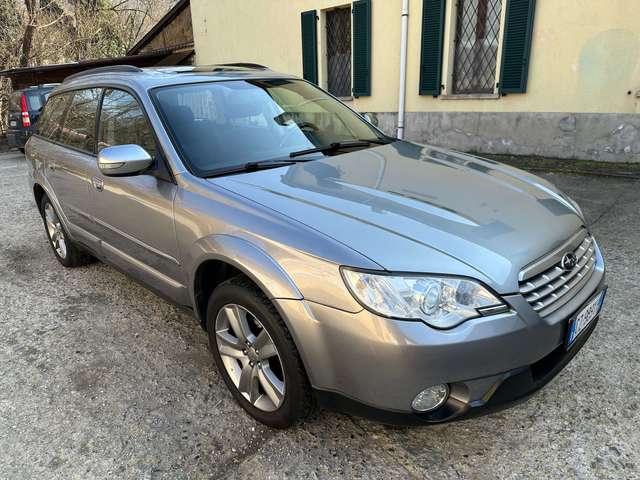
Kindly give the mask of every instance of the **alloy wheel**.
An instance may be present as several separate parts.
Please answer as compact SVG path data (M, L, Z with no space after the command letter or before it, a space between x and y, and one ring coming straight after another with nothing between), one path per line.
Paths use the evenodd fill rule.
M51 203L47 202L44 208L44 214L47 232L54 249L61 259L65 259L67 255L67 243L64 231L60 220Z
M276 346L271 337L258 318L241 305L233 304L228 304L220 309L216 317L215 328L217 347L226 371L233 383L246 400L250 402L254 407L267 412L275 411L281 406L285 395L285 378L281 359Z

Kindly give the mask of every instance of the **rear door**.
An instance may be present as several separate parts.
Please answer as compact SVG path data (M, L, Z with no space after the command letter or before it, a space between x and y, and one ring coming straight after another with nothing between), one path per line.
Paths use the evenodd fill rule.
M9 96L8 115L8 128L9 142L10 146L17 146L21 147L23 142L23 136L22 132L25 128L22 126L21 103L22 91L15 91Z
M35 131L35 126L42 110L43 106L46 101L45 90L40 88L36 89L30 89L13 92L10 97L8 115L8 127L11 132L19 132L23 139L22 144L24 144L29 135Z
M95 241L91 235L95 229L91 214L92 179L98 174L96 155L96 117L101 93L101 89L85 89L63 94L70 96L68 105L57 127L59 131L51 131L51 137L57 144L49 149L47 154L45 174L54 191L62 209L70 224L73 236L95 247ZM49 129L49 120L45 118L46 122L43 132ZM55 100L57 96L50 100Z
M177 188L169 176L159 174L165 167L153 131L141 106L133 95L123 90L105 88L100 115L98 148L128 144L135 144L144 148L155 159L155 167L144 173L130 176L110 177L97 173L94 183L94 198L95 220L102 243L102 251L112 262L174 300L183 301L183 273L177 258L177 246L173 216L173 204Z

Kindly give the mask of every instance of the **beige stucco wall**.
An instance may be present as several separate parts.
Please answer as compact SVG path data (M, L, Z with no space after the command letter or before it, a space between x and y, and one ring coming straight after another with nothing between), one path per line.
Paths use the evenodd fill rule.
M545 112L640 113L640 100L635 96L640 89L640 0L538 0L537 5L528 93L495 99L467 100L424 97L418 94L422 0L410 0L410 11L407 92L407 110L415 112L442 112L453 111L482 112ZM274 69L301 75L300 12L317 8L321 18L319 25L320 79L324 77L322 54L324 45L321 10L349 3L341 0L191 0L194 37L198 64L207 64L234 61L256 62L268 65ZM401 0L373 0L372 51L372 96L354 100L354 106L360 110L372 112L392 112L397 111ZM453 2L449 1L445 39L446 45L451 45ZM443 83L447 84L449 53L445 48Z

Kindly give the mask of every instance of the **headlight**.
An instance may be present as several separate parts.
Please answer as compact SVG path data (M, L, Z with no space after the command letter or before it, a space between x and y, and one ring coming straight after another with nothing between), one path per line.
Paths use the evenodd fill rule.
M444 329L451 328L471 318L480 316L478 309L500 306L504 304L478 282L463 278L428 276L395 276L365 272L343 268L342 271L346 284L359 302L369 309L383 316L402 319L421 320L436 328Z

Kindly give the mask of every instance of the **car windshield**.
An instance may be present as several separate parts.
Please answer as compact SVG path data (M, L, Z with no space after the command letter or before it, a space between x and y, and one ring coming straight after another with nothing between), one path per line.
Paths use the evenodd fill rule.
M293 79L262 79L258 80L235 80L173 86L154 89L152 96L182 158L196 175L208 176L233 170L248 163L290 159L291 155L311 159L349 149L370 147L389 140L346 106L307 82ZM304 154L304 150L329 147L325 150Z

